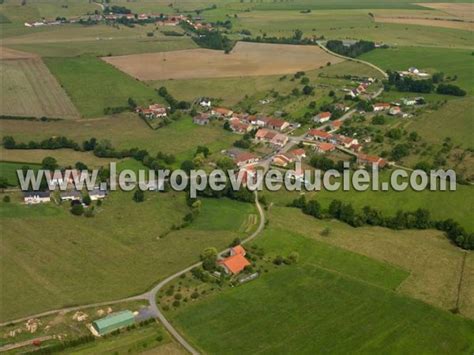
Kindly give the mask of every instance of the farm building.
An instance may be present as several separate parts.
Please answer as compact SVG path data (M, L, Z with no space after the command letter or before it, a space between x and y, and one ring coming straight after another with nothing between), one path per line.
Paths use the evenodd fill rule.
M27 204L37 204L41 203L50 202L51 200L49 191L34 191L30 192L25 192L24 195L24 202Z
M237 274L244 270L245 267L250 265L250 263L245 257L246 251L241 245L231 248L231 256L224 259L217 261L224 269L228 274Z
M99 335L104 335L125 327L133 325L135 322L134 316L132 312L128 310L117 312L118 313L113 313L104 318L94 321L92 325Z

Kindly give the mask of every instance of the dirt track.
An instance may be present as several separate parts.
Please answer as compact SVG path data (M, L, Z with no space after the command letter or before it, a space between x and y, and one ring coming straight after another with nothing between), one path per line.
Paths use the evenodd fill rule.
M221 51L205 49L196 49L167 52L110 57L106 57L102 59L123 71L140 80L155 80L178 79L205 78L247 76L253 76L294 73L300 70L316 69L330 62L334 64L344 60L326 53L316 46L265 44L239 42L229 55Z

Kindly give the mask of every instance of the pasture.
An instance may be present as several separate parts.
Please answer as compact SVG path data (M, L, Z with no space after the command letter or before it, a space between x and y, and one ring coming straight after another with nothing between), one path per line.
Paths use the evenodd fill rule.
M297 265L279 267L253 281L238 287L230 288L175 311L171 315L174 324L203 352L240 354L253 352L257 349L264 353L314 353L323 350L334 353L360 352L385 353L396 353L408 348L414 352L438 353L447 351L454 353L472 351L474 322L451 314L410 298L396 294L389 289L400 280L385 278L391 267L360 256L346 257L352 253L342 252L337 248L326 248L301 236L278 229L268 229L256 243L265 249L266 254L272 256L292 250L300 252L300 260ZM379 287L373 284L379 278L389 283ZM328 263L319 263L318 259L328 257ZM377 276L378 267L386 268ZM392 268L393 276L398 274L397 268ZM261 332L254 329L266 329Z
M40 59L21 59L17 60L0 60L0 76L2 83L2 103L0 107L0 115L23 116L63 118L67 119L76 118L80 115L69 98L45 65Z
M445 310L449 310L455 308L458 295L459 276L462 266L462 259L465 252L451 244L442 232L434 230L412 230L398 231L377 227L367 227L355 228L335 220L319 220L304 214L296 208L272 207L268 214L270 225L274 228L287 229L316 241L330 244L400 268L409 272L409 276L397 287L397 292L423 301ZM462 282L460 298L460 313L465 316L474 319L474 284L466 277ZM471 275L474 270L472 262L465 265L464 276ZM328 237L320 234L326 227L330 231Z
M0 161L0 177L6 179L8 185L13 186L17 186L18 183L17 170L21 170L22 168L27 166L31 169L35 170L41 167L36 164L27 163L11 162ZM2 157L3 159L3 154Z
M328 54L316 46L305 46L266 44L242 42L238 42L232 51L228 55L221 51L201 49L112 57L104 57L103 60L134 77L141 80L187 79L229 77L254 76L280 74L288 74L317 68L329 62L333 64L343 61L341 59Z
M61 121L49 122L14 120L0 120L0 125L3 135L13 135L18 142L25 141L46 139L52 136L65 136L78 142L82 142L93 137L110 141L115 148L130 148L137 147L141 149L147 149L151 154L155 154L159 151L176 155L178 159L186 159L192 157L198 145L207 145L212 153L228 148L239 136L224 130L220 124L213 124L206 127L195 125L189 116L184 116L179 120L157 130L151 130L142 119L132 112L120 115L95 119L84 119L72 121ZM21 151L15 150L4 154L24 154L26 160L33 161L28 156L30 151ZM81 152L76 158L73 151L68 152L73 159L86 159ZM48 151L48 155L55 155L55 151Z
M135 80L104 62L94 57L88 56L83 57L67 58L45 58L45 63L56 77L71 98L83 117L90 118L104 116L104 110L108 107L126 107L128 98L132 98L139 104L143 105L148 103L161 101L154 90Z
M10 203L0 203L1 235L1 268L3 272L3 284L10 286L3 289L0 316L2 321L68 305L89 303L116 299L144 292L162 278L198 260L200 251L209 245L222 249L234 239L246 235L232 227L243 224L251 210L251 205L224 199L205 207L208 200L203 201L202 213L197 220L198 226L172 231L171 226L182 224L182 219L188 212L184 194L172 193L145 193L146 201L138 204L132 201L132 193L112 192L100 207L96 207L97 215L91 218L73 216L68 210L68 202L62 205L28 206L20 205L15 195ZM212 228L214 221L229 220L235 218L234 224ZM199 226L199 219L206 221Z

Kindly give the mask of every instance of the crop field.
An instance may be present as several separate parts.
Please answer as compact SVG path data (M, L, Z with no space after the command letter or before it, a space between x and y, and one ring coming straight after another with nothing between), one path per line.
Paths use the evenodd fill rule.
M390 288L397 284L396 278L385 278L388 266L356 255L351 257L337 248L326 248L301 236L278 229L268 229L257 243L270 255L294 251L300 252L300 260L297 265L281 267L247 284L218 293L196 303L177 310L171 317L174 323L196 346L208 353L248 353L257 350L264 353L313 353L322 349L334 353L360 352L395 353L408 347L415 352L439 353L448 351L456 353L472 351L474 322L451 314L407 297L395 294ZM386 282L383 286L376 286L377 272L385 268L379 276ZM392 276L400 272L394 267ZM265 329L264 333L254 329Z
M467 2L459 3L455 2L451 2L439 3L435 2L433 3L421 3L417 5L421 6L426 7L433 9L461 18L468 20L474 20L474 15L472 11L472 3Z
M317 68L329 62L333 64L343 60L328 54L316 46L304 46L265 44L238 42L232 51L228 55L221 51L202 49L112 57L104 57L103 60L136 78L142 80L188 79L201 78L252 76L280 74L288 74Z
M303 235L314 240L330 244L395 266L411 273L396 290L400 293L416 298L448 311L455 307L458 294L459 274L461 268L464 252L452 245L442 232L434 230L414 230L398 231L376 227L367 227L355 228L335 220L319 220L304 214L297 209L280 207L272 207L269 213L270 224L275 228L284 228ZM466 277L462 283L460 298L460 314L474 319L474 311L472 299L474 298L474 285ZM474 270L472 263L465 265L464 275L471 275ZM328 227L330 231L328 236L322 236L321 232Z
M471 31L474 30L474 24L470 22L464 22L456 20L433 19L425 18L396 17L388 17L376 16L375 21L379 23L389 23L409 25L416 25L436 27L449 28L454 29L467 30Z
M50 122L11 120L0 120L0 128L3 135L11 135L19 142L35 141L49 138L53 136L65 136L78 142L82 142L92 137L109 140L114 147L126 149L136 147L149 150L150 153L155 154L159 151L176 155L178 159L192 157L198 145L206 145L213 153L230 147L240 136L224 130L220 124L213 124L206 127L195 125L190 117L184 116L179 120L157 130L152 130L136 114L128 113L126 114L96 119L84 119L72 121L60 121ZM35 151L23 151L15 150L4 154L17 157L23 156L25 160L33 161L29 155ZM80 159L86 160L86 155L69 151L73 160ZM46 151L45 155L59 154L53 151ZM37 155L36 159L40 159L42 155Z
M69 98L45 65L40 59L21 59L17 60L0 60L0 75L2 82L2 103L0 107L0 115L23 116L65 118L70 119L79 117L78 112Z
M142 104L160 101L155 91L95 57L87 57L63 58L46 58L45 63L56 77L71 98L83 117L89 118L102 116L106 107L122 107L127 106L127 101L131 96L137 103Z
M0 309L0 317L2 321L62 306L111 300L144 292L160 279L198 260L199 254L207 245L223 248L243 233L233 229L234 224L240 226L247 218L247 213L251 211L251 205L229 200L221 200L218 204L211 201L209 206L205 206L208 201L204 199L202 213L196 218L197 227L184 228L178 231L170 231L172 224L179 225L188 211L183 194L169 193L146 193L146 201L138 204L132 201L132 193L112 192L100 207L96 207L97 215L91 218L73 216L65 206L25 206L19 204L14 195L11 203L0 203L2 258L3 282L10 287L2 289L2 303ZM235 223L226 227L221 223L214 229L212 222L235 218ZM140 221L139 227L129 221Z

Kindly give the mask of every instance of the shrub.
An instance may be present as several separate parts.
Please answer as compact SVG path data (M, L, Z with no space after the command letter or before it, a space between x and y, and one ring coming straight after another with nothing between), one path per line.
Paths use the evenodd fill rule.
M74 215L80 216L81 215L84 213L84 206L83 208L82 204L77 204L72 206L70 212Z
M7 195L3 197L3 202L8 203L10 202L10 196Z

